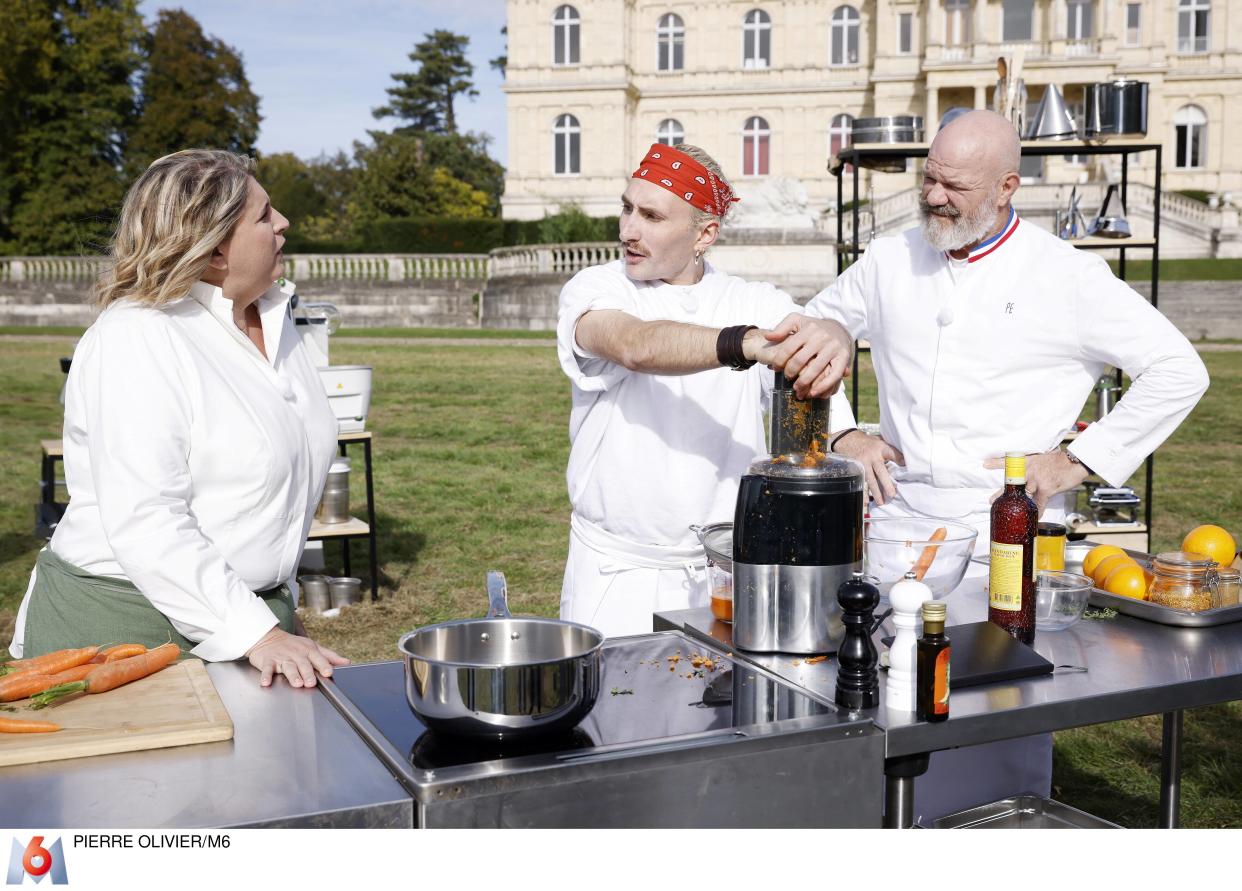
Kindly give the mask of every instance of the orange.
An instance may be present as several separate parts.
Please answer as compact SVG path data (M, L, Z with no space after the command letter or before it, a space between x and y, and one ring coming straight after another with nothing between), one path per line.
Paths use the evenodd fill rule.
M1095 570L1091 577L1095 582L1097 587L1103 587L1103 583L1110 572L1114 569L1121 565L1137 565L1133 558L1123 553L1124 554L1116 554L1107 556L1096 565Z
M1187 534L1182 543L1183 552L1203 554L1222 566L1226 567L1233 563L1237 548L1236 542L1229 532L1219 526L1207 524L1197 527Z
M1083 560L1082 569L1083 574L1093 578L1095 569L1100 562L1107 556L1124 554L1123 548L1113 545L1102 544L1096 546L1089 551Z
M1120 563L1107 575L1101 586L1106 592L1139 600L1146 600L1148 595L1147 583L1143 569L1140 565L1131 561L1130 563Z

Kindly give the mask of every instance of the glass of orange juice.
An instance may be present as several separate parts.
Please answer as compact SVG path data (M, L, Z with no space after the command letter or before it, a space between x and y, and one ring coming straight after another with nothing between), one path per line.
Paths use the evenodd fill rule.
M1063 571L1065 567L1065 549L1067 529L1065 525L1056 523L1042 522L1037 525L1036 548L1036 569L1059 571Z

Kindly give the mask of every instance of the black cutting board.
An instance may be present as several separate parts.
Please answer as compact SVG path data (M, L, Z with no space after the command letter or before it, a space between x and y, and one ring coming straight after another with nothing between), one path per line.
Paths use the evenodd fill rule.
M1015 639L999 627L988 621L970 623L946 627L945 631L950 643L950 689L982 685L1052 673L1054 666L1029 646ZM890 647L893 639L890 635L881 641Z

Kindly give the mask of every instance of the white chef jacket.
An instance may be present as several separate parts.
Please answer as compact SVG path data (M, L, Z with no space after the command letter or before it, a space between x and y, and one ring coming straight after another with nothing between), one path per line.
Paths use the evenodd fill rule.
M1055 448L1075 422L1093 386L1108 365L1122 368L1134 382L1110 414L1079 435L1070 450L1109 484L1120 485L1181 423L1207 388L1207 371L1191 344L1157 309L1112 273L1103 259L1090 251L1081 250L1012 214L1006 229L959 261L927 245L918 228L873 241L859 260L807 305L807 314L841 321L856 338L869 340L881 398L881 436L904 454L907 466L894 470L900 497L917 512L936 517L961 517L987 510L989 495L1003 487L1003 469L985 469L983 462L1012 450L1035 454Z
M239 658L277 622L270 609L253 592L292 582L336 446L337 426L317 370L312 365L291 320L289 302L294 286L272 287L258 301L267 359L235 325L230 302L218 287L199 282L185 299L156 309L122 301L107 307L78 344L67 383L64 431L64 468L71 501L48 546L62 559L90 573L130 580L185 638L198 642L192 653L212 662ZM12 653L20 656L28 591L19 613Z
M666 320L718 328L748 323L769 329L799 308L789 296L768 283L750 282L726 274L705 263L703 279L689 286L633 281L625 273L621 260L580 271L562 289L558 320L558 353L561 367L573 383L570 425L571 449L567 473L569 496L576 517L634 544L693 549L699 546L688 524L732 520L738 485L749 464L767 452L762 408L772 385L773 373L759 364L742 373L725 367L684 375L661 375L635 372L589 353L576 342L575 327L582 314L594 310L620 310L645 321ZM835 430L853 426L853 416L843 393L830 402L830 426Z

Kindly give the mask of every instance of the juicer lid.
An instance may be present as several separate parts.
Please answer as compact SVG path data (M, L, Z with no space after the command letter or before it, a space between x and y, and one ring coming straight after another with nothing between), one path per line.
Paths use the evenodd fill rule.
M810 451L805 453L793 452L775 456L768 456L750 463L748 473L775 479L806 480L856 480L861 489L864 476L864 470L862 464L846 456L831 452Z

